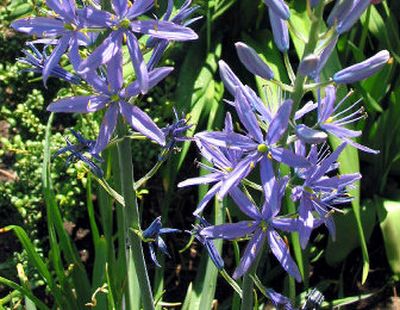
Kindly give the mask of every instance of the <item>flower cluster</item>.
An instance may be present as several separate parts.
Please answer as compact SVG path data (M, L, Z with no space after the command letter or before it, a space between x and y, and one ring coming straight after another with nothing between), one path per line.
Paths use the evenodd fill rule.
M47 51L53 45L51 54L47 55L46 51L41 54L32 42L28 44L33 52L24 51L26 57L19 60L33 67L27 70L41 73L45 86L50 75L61 78L75 84L80 84L86 89L90 89L88 95L69 97L51 103L47 109L52 112L71 113L88 113L106 110L95 145L91 149L92 155L100 154L109 143L117 124L118 116L121 115L132 128L162 146L170 142L170 129L160 129L148 115L134 104L140 94L145 94L167 76L174 69L170 67L155 67L171 41L185 41L197 39L197 34L187 26L197 19L188 19L198 7L190 7L190 0L186 1L174 16L172 16L173 1L169 0L167 11L162 19L142 19L141 17L150 11L154 5L154 0L136 1L112 1L112 12L105 11L96 3L86 6L80 6L73 0L47 0L46 4L51 10L44 16L23 18L12 23L12 27L18 31L40 38L33 43L44 44ZM124 79L124 62L131 62L136 78L126 85ZM70 73L60 67L59 62L65 52L76 73ZM141 48L137 36L142 34L148 38L146 48ZM123 45L126 45L130 55L129 59L123 59ZM143 56L143 52L152 53L150 61L146 63Z
M205 209L214 196L221 200L228 194L247 219L234 223L198 227L193 232L205 246L212 240L221 238L227 240L249 239L239 264L233 274L235 279L245 275L256 261L261 251L266 244L285 271L300 282L301 276L282 234L286 232L298 232L302 249L308 245L312 231L322 225L326 226L332 238L335 239L335 225L332 214L338 210L338 205L350 202L352 198L347 192L361 177L360 173L338 175L338 158L345 148L352 146L362 151L375 154L379 152L354 141L363 133L347 127L366 116L362 107L357 109L360 100L349 104L350 93L343 99L336 99L337 88L342 84L354 83L370 76L382 68L390 59L389 51L384 50L364 61L339 71L326 80L321 80L324 67L335 48L339 35L349 30L368 6L371 1L337 1L326 22L331 27L325 34L319 32L315 43L300 61L292 85L285 85L275 79L273 70L261 59L253 48L242 42L236 43L237 56L245 68L253 74L278 85L286 92L281 101L267 104L247 85L243 84L227 63L221 60L219 64L220 76L226 88L234 99L225 101L236 112L240 125L234 129L231 113L226 114L225 127L222 131L208 131L197 133L194 138L200 153L209 164L201 164L210 173L183 181L177 186L182 187L203 184L213 184L193 213L196 217L202 216ZM288 21L290 21L290 10L283 0L264 0L268 8L275 46L285 54L289 48ZM310 13L322 15L326 1L311 1ZM307 91L315 91L316 101L302 104L301 99ZM342 142L335 150L329 151L328 136L334 136ZM283 202L289 200L295 205L295 212L288 213L287 209L282 208ZM217 252L209 250L212 260L216 262ZM293 71L289 62L287 71ZM253 183L253 179L258 179L261 183Z

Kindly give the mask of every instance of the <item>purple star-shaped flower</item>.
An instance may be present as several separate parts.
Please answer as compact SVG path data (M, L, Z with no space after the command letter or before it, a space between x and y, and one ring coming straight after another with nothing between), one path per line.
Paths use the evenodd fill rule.
M95 145L93 149L93 153L100 153L107 145L116 127L119 112L135 131L136 130L161 145L165 145L165 136L162 131L147 114L137 107L128 103L129 99L140 94L140 88L139 81L135 81L124 88L123 85L122 62L123 61L122 50L118 50L112 59L107 63L107 70L106 79L100 78L95 72L89 72L85 74L85 78L98 94L87 96L79 96L62 99L52 103L46 109L52 112L75 113L85 113L94 112L107 107L100 129L100 132ZM166 77L174 68L168 67L163 67L155 69L149 73L148 86L152 87Z
M312 165L306 169L299 169L297 173L304 181L302 185L294 187L292 191L292 199L295 201L300 200L298 212L299 212L299 231L301 247L305 248L307 244L312 230L324 222L334 240L335 237L335 225L333 219L330 215L330 211L333 209L333 205L341 202L347 202L351 200L349 196L344 196L346 187L353 184L362 177L359 173L328 177L326 174L338 168L336 162L340 154L346 146L346 143L342 143L330 156L322 147L323 151L319 152L315 144L312 146L308 157ZM313 212L318 213L318 219L315 219ZM346 197L346 201L343 201L342 197Z
M61 57L67 50L69 46L85 45L90 42L90 37L81 31L85 26L96 27L96 24L92 24L88 21L83 20L79 10L77 8L74 0L46 0L47 6L53 10L56 14L54 17L31 17L20 19L12 23L11 25L15 30L47 39L52 43L56 42L56 46L50 56L47 58L42 71L43 79L45 85L48 78L58 64Z
M363 107L353 110L359 104L360 100L346 108L341 109L342 106L351 93L341 100L335 106L336 98L336 88L333 86L327 86L325 89L326 96L319 101L318 104L308 104L305 108L304 112L298 115L297 119L308 113L318 107L318 121L317 126L324 131L337 137L344 142L345 142L362 151L375 154L379 153L379 151L371 149L352 140L354 138L361 136L362 132L349 129L344 126L354 123L361 119L365 119L366 115ZM326 137L314 129L312 129L305 125L299 125L296 129L296 133L300 139L307 143L319 143L324 141ZM316 137L319 141L315 140Z
M197 145L203 157L214 166L201 165L206 169L210 171L211 173L198 177L188 179L178 184L178 187L182 187L203 184L214 184L208 192L206 193L194 212L194 215L198 215L203 212L204 209L208 203L220 189L226 176L234 169L241 160L243 153L242 151L213 146L213 145L201 140L196 140ZM230 113L226 113L224 133L233 133L233 125Z
M238 189L233 189L230 194L241 211L252 219L236 223L211 226L203 228L200 233L203 237L211 239L219 238L231 240L252 235L238 266L233 274L233 278L237 279L247 272L255 260L259 252L263 247L266 240L272 252L286 271L298 281L302 280L297 266L291 256L289 249L284 241L276 229L291 232L297 230L297 219L290 218L278 217L281 207L281 203L287 184L287 179L276 180L274 176L269 173L260 172L265 193L265 201L260 212L258 208Z
M155 219L149 226L148 228L143 231L142 236L144 242L148 243L151 258L157 267L161 267L157 259L155 251L154 244L156 244L163 254L170 257L167 247L164 241L160 236L161 235L180 232L180 229L168 228L163 228L161 221L161 216Z
M270 123L266 134L264 135L255 113L253 111L251 102L252 98L248 96L246 91L240 86L236 88L235 107L240 120L247 131L247 135L230 132L202 132L195 135L199 140L220 147L236 150L240 150L246 153L244 157L224 179L219 192L219 197L224 197L232 187L236 186L240 181L248 175L258 162L264 159L268 161L273 159L277 161L288 165L292 167L305 167L309 166L309 162L303 157L294 153L290 150L277 145L287 130L293 101L289 100L284 101L272 119Z
M147 34L151 37L167 40L173 40L180 41L193 40L198 38L197 34L189 28L168 21L151 19L143 20L138 20L138 17L150 10L154 4L154 0L135 1L131 6L128 0L112 0L112 7L115 14L89 7L85 8L83 14L86 21L92 24L98 24L111 30L108 36L96 49L91 55L80 64L79 69L79 73L86 73L112 60L122 49L122 44L126 41L138 82L142 93L146 93L149 88L149 73L140 48L138 40L135 35L135 33Z

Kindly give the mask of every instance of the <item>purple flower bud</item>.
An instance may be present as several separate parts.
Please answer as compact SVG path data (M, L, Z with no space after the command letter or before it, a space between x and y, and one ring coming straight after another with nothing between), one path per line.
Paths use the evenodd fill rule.
M319 56L314 54L310 54L305 57L304 58L301 62L298 69L299 73L303 75L303 76L307 76L314 77L316 74L318 66L320 61L320 57Z
M296 132L297 137L302 141L306 143L313 144L319 144L323 142L325 142L328 137L328 136L325 132L313 129L303 124L299 124L301 125L297 125L295 130Z
M356 0L348 14L344 17L338 25L337 29L337 33L341 34L349 30L356 22L371 3L371 0Z
M327 20L327 24L331 27L336 22L338 23L342 21L347 15L350 11L354 4L355 0L337 0L335 5L332 10Z
M268 10L274 39L274 41L280 51L283 52L287 51L289 48L289 36L288 27L285 21L286 20L281 19L273 10L269 8Z
M268 7L269 9L273 10L274 13L282 19L284 20L288 20L290 16L290 12L288 7L283 0L264 0L264 2Z
M339 84L344 84L356 82L364 79L374 74L382 68L389 61L390 57L390 53L386 50L382 50L375 55L357 64L353 65L338 72L332 77L334 81Z
M269 67L258 55L255 50L244 43L238 42L235 44L238 56L243 65L252 73L261 77L267 80L273 79L274 75L273 71Z
M332 40L323 51L320 56L320 58L317 70L316 71L316 75L319 75L320 73L323 69L326 63L331 55L333 51L336 46L338 40L338 36L335 36Z

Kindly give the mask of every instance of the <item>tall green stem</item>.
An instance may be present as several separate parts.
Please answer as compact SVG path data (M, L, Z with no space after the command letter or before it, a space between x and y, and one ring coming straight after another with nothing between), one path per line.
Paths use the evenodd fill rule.
M133 189L134 184L132 155L130 139L124 138L118 145L118 156L120 171L121 188L125 203L124 213L125 223L125 233L126 239L129 243L129 247L127 251L127 264L128 276L127 280L128 292L127 300L129 305L135 302L132 298L137 293L134 289L134 278L136 274L140 289L142 302L144 310L154 309L154 304L146 265L144 260L144 256L141 239L130 230L140 230L140 221L136 195ZM126 126L120 118L117 127L119 137L126 137L127 130Z

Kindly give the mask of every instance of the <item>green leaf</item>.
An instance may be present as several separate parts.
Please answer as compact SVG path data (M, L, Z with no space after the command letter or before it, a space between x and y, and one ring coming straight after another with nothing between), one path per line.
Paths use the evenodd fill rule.
M39 299L35 296L28 290L23 287L12 281L7 279L0 276L0 283L13 289L18 291L25 296L26 296L35 303L36 306L41 310L48 310L51 308L49 308Z
M390 267L397 280L400 280L400 245L399 241L400 231L400 202L398 201L385 200L380 198L376 198L375 200L378 213L378 216L383 237L387 259Z
M359 235L355 234L349 234L349 231L353 231L357 224L353 209L345 209L343 214L337 213L333 214L336 227L336 241L332 241L330 237L325 252L325 260L330 265L334 265L344 260L350 252L360 245ZM365 232L366 240L369 240L376 222L376 211L374 203L371 201L366 201L363 205L360 211L362 226L363 224L363 231Z

